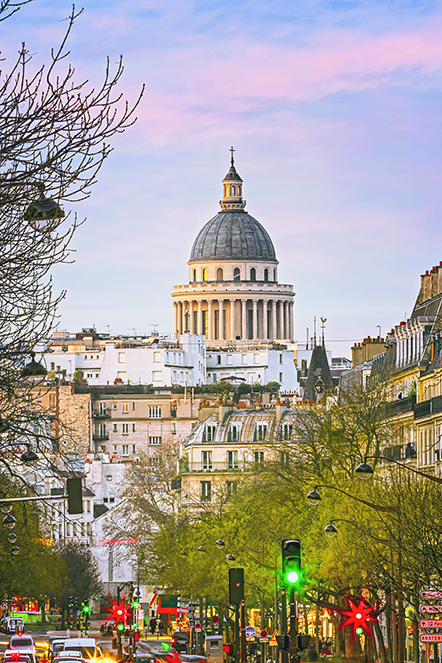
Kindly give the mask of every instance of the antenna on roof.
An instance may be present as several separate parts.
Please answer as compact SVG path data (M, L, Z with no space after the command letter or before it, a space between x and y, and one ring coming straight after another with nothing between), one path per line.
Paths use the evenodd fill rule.
M314 333L313 335L314 347L316 347L316 316L314 316Z

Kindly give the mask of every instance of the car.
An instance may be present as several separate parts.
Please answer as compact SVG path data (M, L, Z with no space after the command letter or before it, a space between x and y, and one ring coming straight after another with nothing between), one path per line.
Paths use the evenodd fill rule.
M33 649L21 649L16 648L12 649L8 648L4 653L2 663L37 663L36 655Z
M34 651L34 642L32 636L26 633L26 634L21 631L11 636L9 645L9 649L30 649Z
M190 632L186 631L176 631L173 635L171 639L171 643L176 651L179 653L187 653L188 645L190 641Z
M93 638L70 638L65 640L63 648L58 654L57 659L60 655L64 656L67 651L79 651L82 657L87 661L91 659L100 659L102 656L101 648L96 645L96 640Z
M24 620L20 617L13 617L9 616L3 618L0 622L0 630L7 634L19 632L24 630Z
M48 653L49 660L52 662L57 655L64 647L65 638L62 639L58 638L53 638L50 643Z

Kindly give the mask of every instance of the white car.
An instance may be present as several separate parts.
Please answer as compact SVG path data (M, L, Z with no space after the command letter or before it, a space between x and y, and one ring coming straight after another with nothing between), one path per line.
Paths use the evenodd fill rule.
M9 649L14 650L21 649L19 650L25 649L34 651L34 642L32 636L26 633L20 632L11 636L9 645Z
M16 648L12 649L7 649L4 653L2 663L37 663L36 655L33 649L21 649Z

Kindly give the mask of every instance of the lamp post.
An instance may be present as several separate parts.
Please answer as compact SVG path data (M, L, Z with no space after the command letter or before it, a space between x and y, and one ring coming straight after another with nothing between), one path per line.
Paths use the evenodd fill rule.
M442 484L442 478L423 472L389 457L381 455L373 456L366 456L361 464L355 470L360 479L367 480L373 477L374 471L370 464L366 462L369 459L386 460L395 464L402 468L414 473L436 483Z

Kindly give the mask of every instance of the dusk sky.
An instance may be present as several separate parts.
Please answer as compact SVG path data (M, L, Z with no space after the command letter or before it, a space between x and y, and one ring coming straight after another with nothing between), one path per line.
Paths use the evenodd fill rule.
M143 82L147 85L135 126L113 140L113 149L88 200L69 208L87 219L74 237L75 263L55 269L55 288L68 290L61 311L60 328L72 331L95 324L99 331L150 333L156 323L162 333L173 331L172 287L189 281L187 263L194 238L202 226L218 211L222 179L229 167L229 147L234 144L237 170L243 179L247 210L264 225L273 240L279 264L279 282L295 284L295 337L303 342L314 315L327 317L326 338L335 355L348 354L352 341L387 331L411 313L419 287L421 273L442 261L442 148L442 2L243 0L83 0L84 12L77 20L71 37L69 61L76 67L77 80L88 78L95 84L102 79L108 54L113 67L122 53L126 69L120 87L125 96L134 101ZM1 25L2 68L7 69L24 40L36 63L46 61L61 39L72 4L64 0L35 0Z

